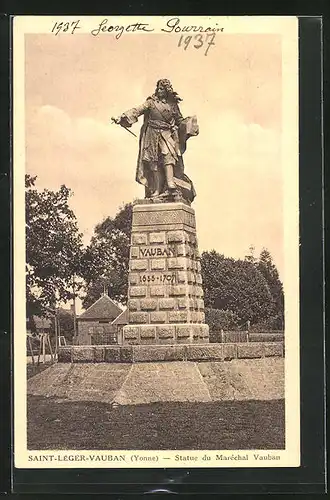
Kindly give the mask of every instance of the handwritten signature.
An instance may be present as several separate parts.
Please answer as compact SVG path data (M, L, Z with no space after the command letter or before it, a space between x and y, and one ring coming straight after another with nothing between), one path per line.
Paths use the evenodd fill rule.
M219 27L217 22L213 26L195 25L182 25L180 17L174 17L166 21L168 22L159 30L165 33L174 33L181 34L178 45L183 47L185 51L189 45L197 49L201 48L204 44L208 44L205 53L206 56L211 45L215 45L214 41L216 32L223 32L224 28ZM149 23L138 22L126 25L112 25L108 18L104 18L98 25L90 31L91 35L98 36L101 34L112 33L117 41L125 33L131 33L142 32L146 33L156 31ZM70 22L55 22L51 30L56 36L60 33L68 33L73 35L77 30L81 29L81 20L80 19ZM193 33L188 36L187 33Z

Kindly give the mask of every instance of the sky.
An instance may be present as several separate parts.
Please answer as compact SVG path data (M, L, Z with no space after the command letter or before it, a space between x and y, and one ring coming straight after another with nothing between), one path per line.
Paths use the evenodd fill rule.
M86 245L92 235L94 226L108 216L114 216L122 204L144 196L144 188L134 181L139 141L122 128L110 123L110 118L144 101L153 92L157 79L168 78L183 100L180 107L184 116L196 115L201 134L190 139L184 156L185 170L194 183L198 195L192 205L196 212L197 230L200 251L214 249L227 257L243 258L248 254L250 245L254 245L256 257L264 246L270 251L282 279L284 270L283 239L283 212L281 150L282 114L281 36L269 34L222 34L217 35L206 57L203 49L178 47L178 38L164 34L132 35L125 34L118 40L108 34L95 37L89 34L69 35L29 34L25 36L25 96L26 172L37 177L37 188L58 189L62 183L71 188L74 194L70 200ZM141 120L131 128L138 136Z

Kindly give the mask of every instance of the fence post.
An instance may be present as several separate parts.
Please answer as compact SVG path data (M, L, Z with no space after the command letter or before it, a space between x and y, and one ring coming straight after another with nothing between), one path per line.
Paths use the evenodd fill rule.
M54 321L55 333L55 359L58 359L58 345L59 329L57 313L56 308L55 311Z
M35 363L33 350L32 343L30 336L26 337L28 338L28 343L30 351L30 353L32 357L32 364L34 365Z
M42 336L42 347L43 361L44 365L46 362L46 346L45 337L45 333L43 333Z

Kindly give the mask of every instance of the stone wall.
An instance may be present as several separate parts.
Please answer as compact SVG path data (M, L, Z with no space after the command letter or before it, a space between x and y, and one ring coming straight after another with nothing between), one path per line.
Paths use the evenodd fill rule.
M99 320L78 320L78 334L77 339L78 345L104 344L107 343L122 343L121 334L122 336L122 329L109 323L100 322Z
M59 348L58 361L69 363L85 362L94 363L99 362L122 363L148 362L159 361L224 361L234 359L243 359L277 357L284 357L284 342L262 343L256 343L226 344L193 344L171 345L145 345L123 346L71 346Z

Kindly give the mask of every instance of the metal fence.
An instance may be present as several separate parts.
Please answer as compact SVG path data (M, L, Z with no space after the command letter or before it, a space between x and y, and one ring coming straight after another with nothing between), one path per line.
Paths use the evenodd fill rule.
M270 332L264 333L250 332L249 335L249 342L271 342L284 341L284 332Z
M233 343L256 342L277 342L284 341L284 332L274 332L256 333L245 331L246 332L238 331L220 331L216 332L210 332L210 343Z

